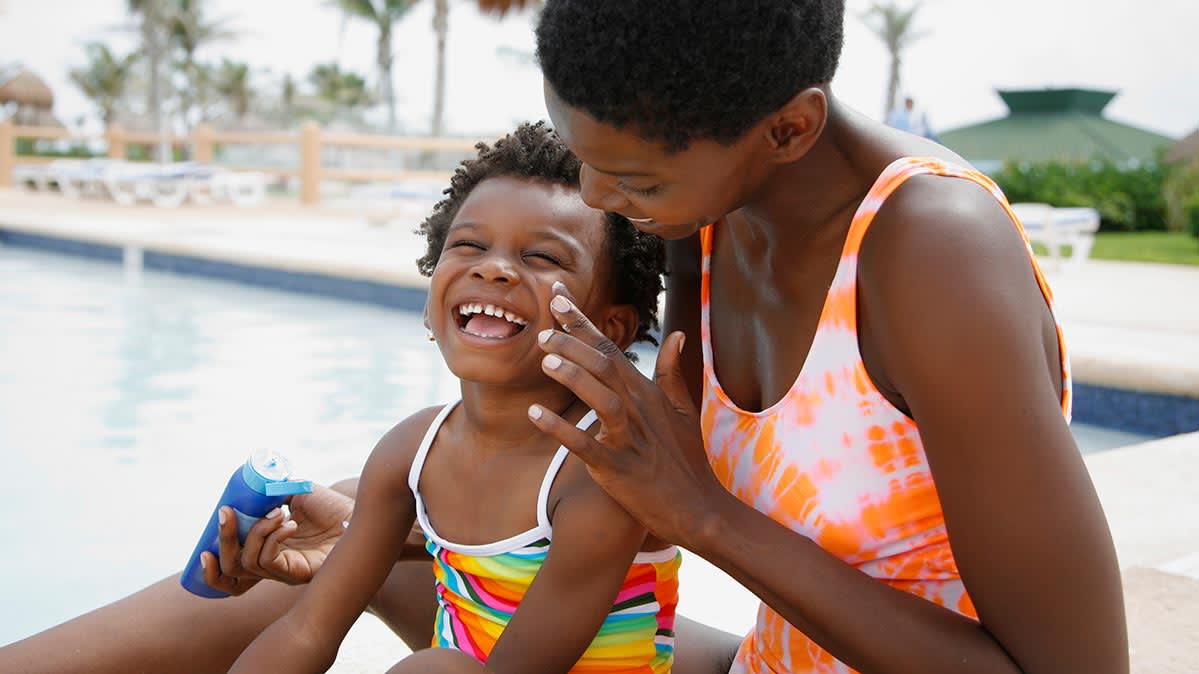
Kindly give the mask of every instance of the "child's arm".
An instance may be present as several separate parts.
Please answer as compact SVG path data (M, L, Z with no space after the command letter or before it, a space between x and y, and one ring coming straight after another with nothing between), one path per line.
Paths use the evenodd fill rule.
M564 490L553 515L553 540L545 562L489 657L487 669L498 674L536 673L541 674L564 673L571 669L593 640L612 607L617 593L646 534L645 529L595 483L580 465L575 465L572 480L561 486Z
M416 414L397 425L380 440L364 467L349 528L336 545L306 591L294 607L259 636L243 653L230 671L239 673L278 672L324 672L333 664L341 641L383 582L397 560L415 516L415 504L407 483L408 474L415 451L436 412L436 407Z

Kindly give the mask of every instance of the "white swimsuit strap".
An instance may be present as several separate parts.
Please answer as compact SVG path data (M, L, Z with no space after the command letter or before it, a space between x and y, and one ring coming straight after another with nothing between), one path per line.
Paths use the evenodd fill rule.
M548 499L550 490L555 479L570 451L565 446L561 446L555 454L543 478L539 492L536 512L539 525L548 532L552 531L548 509ZM576 428L585 431L598 419L594 410L590 410L576 424Z
M420 497L418 487L420 475L429 450L440 428L451 411L457 406L460 401L455 401L444 406L432 422L424 436L411 465L408 480L409 487L418 503L420 502Z

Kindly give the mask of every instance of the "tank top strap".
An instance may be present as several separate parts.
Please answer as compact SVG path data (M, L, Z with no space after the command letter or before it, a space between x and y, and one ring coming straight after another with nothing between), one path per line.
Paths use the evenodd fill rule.
M553 482L570 452L565 446L561 446L556 452L545 473L539 490L536 513L539 525L549 532L552 528L550 521L548 507L549 495ZM576 423L576 428L586 431L598 418L594 410L591 410Z
M842 254L842 258L857 255L867 230L883 204L894 192L910 178L921 175L936 175L966 179L979 185L991 193L1016 223L1022 237L1026 237L1000 188L987 176L977 171L933 157L901 157L890 164L883 170L855 212Z

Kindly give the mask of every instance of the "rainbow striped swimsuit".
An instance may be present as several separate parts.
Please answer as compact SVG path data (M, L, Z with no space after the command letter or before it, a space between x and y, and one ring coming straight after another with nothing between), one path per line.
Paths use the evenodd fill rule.
M537 502L537 526L507 539L484 545L459 545L441 538L433 529L417 486L426 456L440 426L457 403L446 405L430 426L415 457L409 476L409 485L415 498L417 518L426 536L426 548L433 557L438 602L432 646L460 650L485 663L489 655L547 557L551 545L552 529L547 510L550 488L569 451L562 447L556 452L542 481ZM678 594L679 551L674 546L660 551L639 553L629 570L610 611L593 641L570 672L576 674L596 673L665 674L672 669L674 645L674 620ZM596 420L595 412L590 412L576 425L583 430Z

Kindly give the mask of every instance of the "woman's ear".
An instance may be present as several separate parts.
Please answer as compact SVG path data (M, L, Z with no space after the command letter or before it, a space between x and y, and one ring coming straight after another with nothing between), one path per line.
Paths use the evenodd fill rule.
M828 113L828 100L824 90L818 87L811 87L798 92L772 115L768 116L766 120L769 146L773 160L778 163L790 163L800 158L808 152L818 139L824 127Z
M611 306L605 311L602 322L596 324L606 336L623 351L627 351L632 345L636 339L640 323L639 313L634 306L625 304Z

